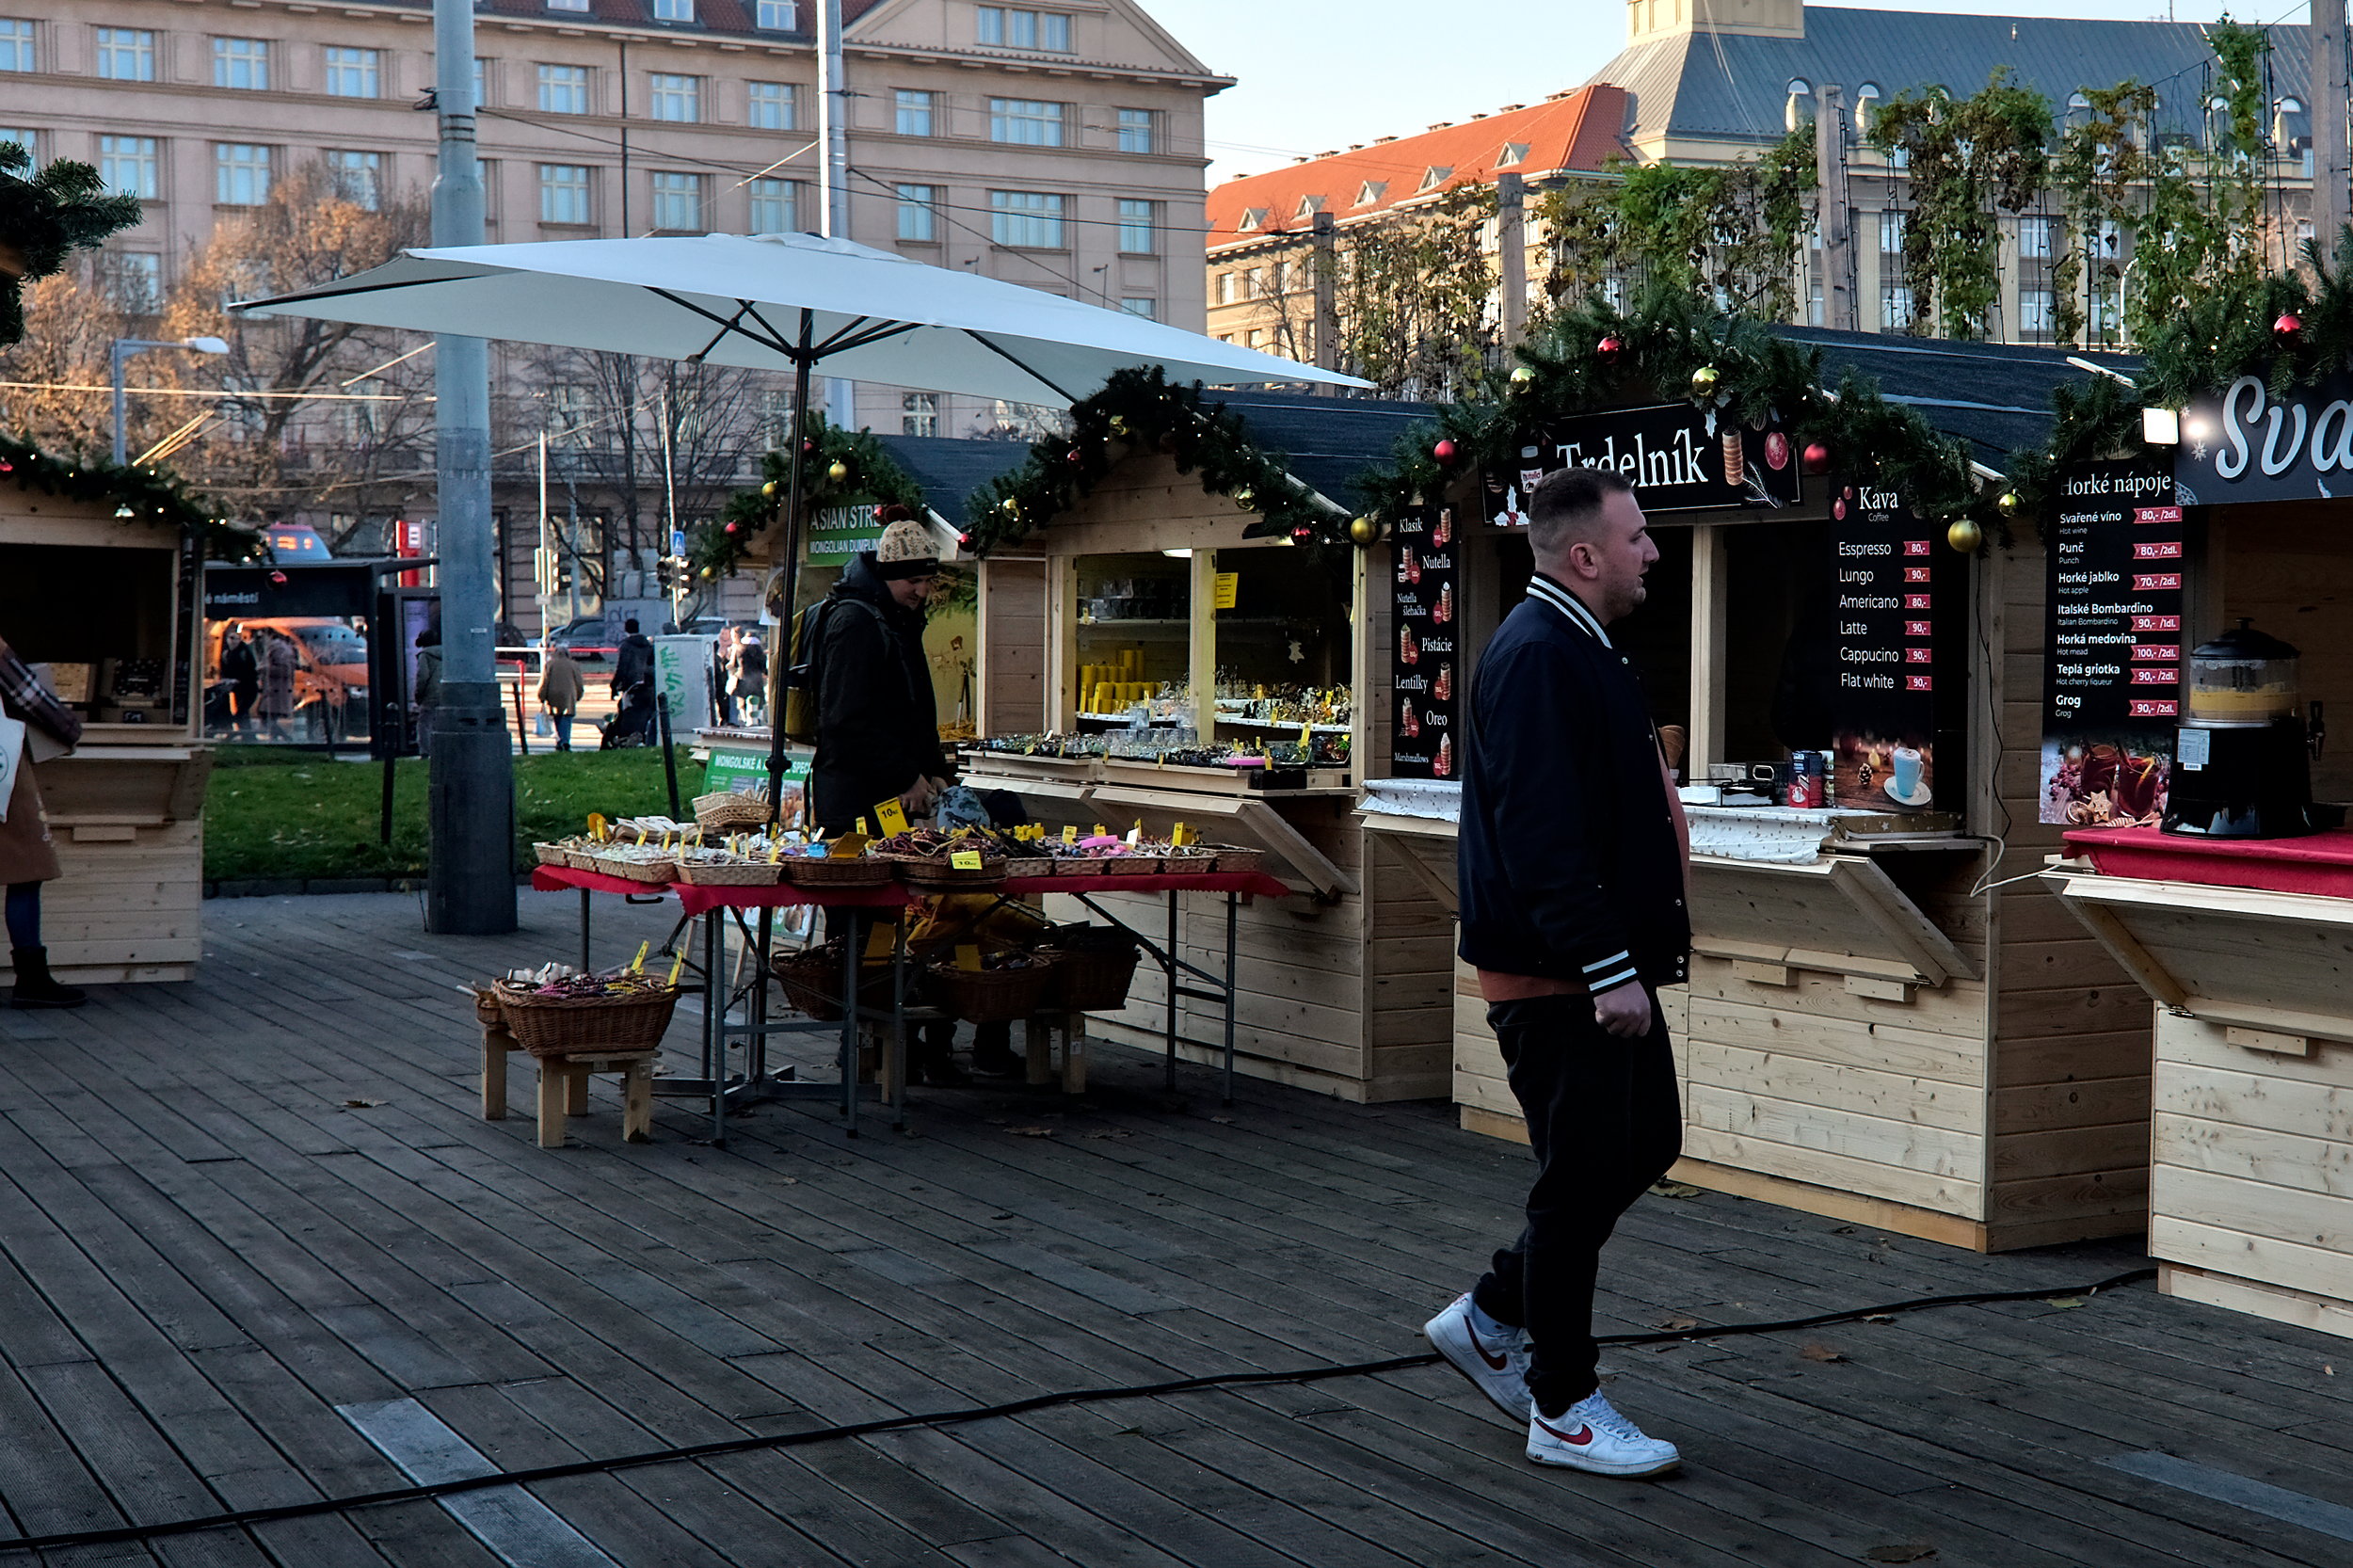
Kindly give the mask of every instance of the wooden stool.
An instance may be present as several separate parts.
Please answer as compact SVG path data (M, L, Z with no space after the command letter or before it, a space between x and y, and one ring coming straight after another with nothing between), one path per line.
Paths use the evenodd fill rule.
M537 1113L539 1147L557 1148L566 1143L566 1117L588 1114L588 1079L595 1073L621 1073L624 1079L623 1136L628 1143L649 1143L652 1112L651 1068L659 1051L649 1050L619 1052L588 1051L553 1059L538 1059ZM506 1056L520 1048L504 1024L485 1024L483 1032L482 1113L485 1120L504 1120L507 1114Z
M1084 1094L1086 1083L1086 1014L1074 1012L1038 1013L1024 1022L1028 1082L1033 1086L1052 1082L1051 1052L1058 1034L1062 1053L1061 1067L1062 1091L1067 1095Z

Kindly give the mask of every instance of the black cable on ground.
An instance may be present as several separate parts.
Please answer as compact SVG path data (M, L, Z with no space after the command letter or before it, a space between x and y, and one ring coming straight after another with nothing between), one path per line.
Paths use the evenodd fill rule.
M646 1465L697 1461L759 1450L808 1445L902 1430L1014 1416L1045 1408L1117 1400L1164 1397L1219 1387L1310 1383L1346 1377L1377 1375L1433 1365L1440 1357L1427 1352L1376 1361L1289 1370L1219 1374L1144 1384L1050 1393L989 1406L898 1416L765 1436L751 1436L602 1459L591 1459L336 1498L226 1512L184 1520L0 1540L0 1552L41 1551L129 1542L218 1528L240 1528L375 1506L426 1500L495 1486L517 1486ZM1732 1324L1676 1331L1602 1336L1601 1345L1641 1345L1783 1332L1937 1307L2089 1296L2154 1278L2155 1269L2139 1269L2082 1288L1986 1292L1923 1298L1779 1321Z

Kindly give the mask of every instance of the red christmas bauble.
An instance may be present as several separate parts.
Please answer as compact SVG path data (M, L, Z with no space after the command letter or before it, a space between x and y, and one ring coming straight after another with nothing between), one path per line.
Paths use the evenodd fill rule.
M2292 341L2300 335L2303 325L2298 315L2293 312L2281 313L2275 321L2272 329L2276 338L2283 342Z
M1456 455L1456 444L1450 440L1441 440L1433 447L1433 455L1440 463L1450 463Z
M730 521L725 525L725 532L729 535L737 533L740 525L736 522Z
M1824 443L1815 442L1807 445L1801 456L1803 471L1810 474L1823 474L1829 471L1832 460L1831 449Z
M1082 464L1083 456L1080 449L1073 447L1067 452L1067 461L1073 465Z
M1608 335L1599 340L1595 348L1596 356L1606 363L1615 363L1624 352L1624 343L1614 335Z

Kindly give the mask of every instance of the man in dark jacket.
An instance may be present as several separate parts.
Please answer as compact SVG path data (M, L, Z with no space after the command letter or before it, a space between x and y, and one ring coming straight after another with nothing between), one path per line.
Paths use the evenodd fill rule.
M1528 1457L1541 1463L1630 1478L1660 1474L1680 1463L1673 1445L1645 1436L1600 1394L1591 1319L1599 1252L1621 1214L1670 1167L1680 1150L1682 1117L1673 1062L1655 991L1688 978L1687 834L1638 678L1606 629L1642 603L1644 573L1659 555L1628 484L1612 472L1571 468L1546 476L1531 496L1529 531L1537 571L1526 600L1509 615L1479 661L1470 696L1459 840L1460 954L1477 974L1539 1166L1519 1240L1496 1254L1490 1272L1425 1326L1433 1345L1509 1415L1529 1419Z
M812 673L817 709L815 751L811 765L811 801L816 822L829 833L848 831L884 801L897 800L909 819L926 812L952 773L938 742L933 682L922 643L925 603L938 571L938 551L927 529L904 517L887 526L873 552L860 553L839 581L824 611Z

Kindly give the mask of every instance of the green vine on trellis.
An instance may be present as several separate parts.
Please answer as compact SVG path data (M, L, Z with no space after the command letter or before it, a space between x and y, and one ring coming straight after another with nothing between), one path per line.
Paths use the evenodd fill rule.
M1903 274L1913 303L1912 331L1923 334L1932 319L1947 338L1972 340L1985 336L1992 309L1999 296L1999 233L1993 208L2017 215L2034 200L2046 180L2051 105L2041 93L2013 84L2006 66L1993 71L1985 88L1968 99L1955 99L1940 85L1896 95L1873 115L1867 137L1872 146L1907 163L1911 208L1904 232Z

